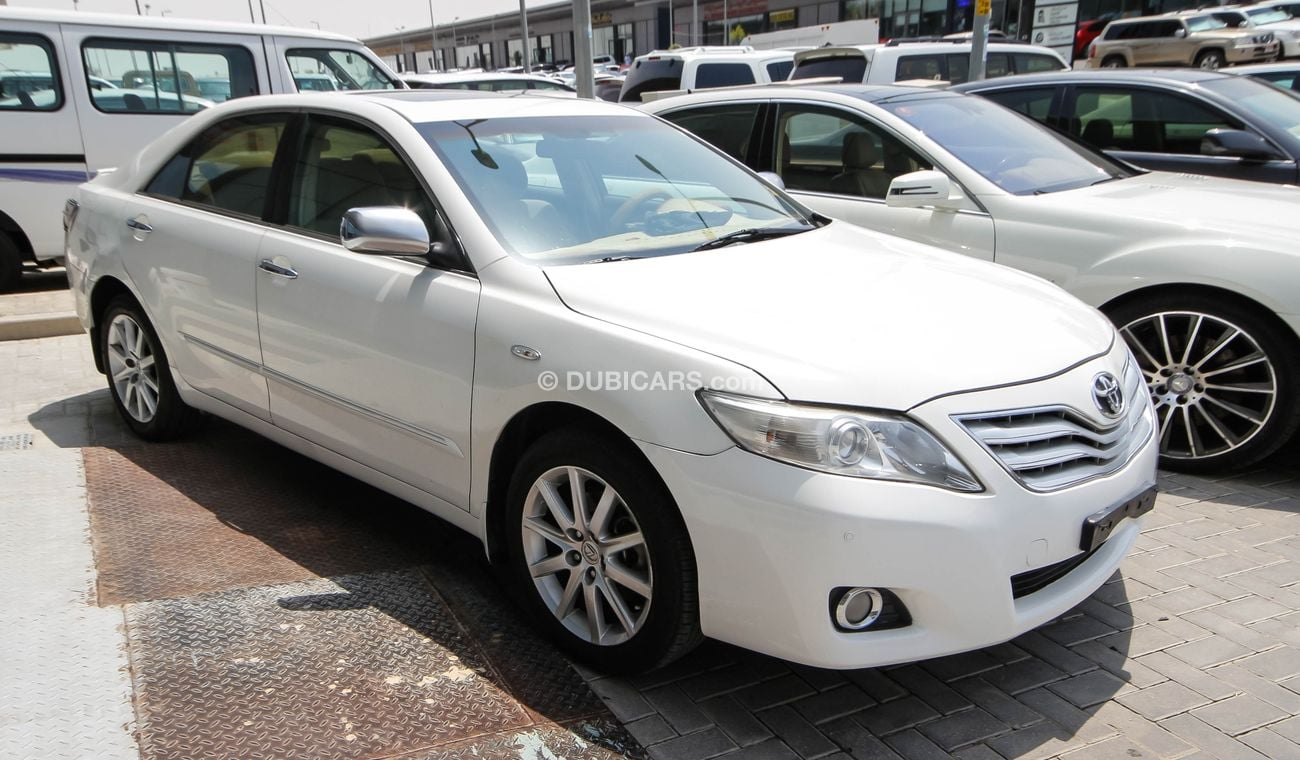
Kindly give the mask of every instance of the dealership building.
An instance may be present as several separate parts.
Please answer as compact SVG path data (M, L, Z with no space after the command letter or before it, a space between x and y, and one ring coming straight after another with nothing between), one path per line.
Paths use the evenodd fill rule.
M688 0L592 0L592 54L609 55L620 61L677 43L682 46L736 44L750 34L863 18L879 18L881 38L931 36L970 30L975 0L715 0L693 3ZM453 68L495 68L523 65L520 13L514 11L487 17L439 19L435 28L409 29L365 40L395 70L420 72ZM1201 0L991 0L991 27L1014 37L1052 46L1070 46L1077 24L1093 19L1148 15L1204 5ZM532 62L560 64L573 61L573 2L559 2L528 8L528 25Z

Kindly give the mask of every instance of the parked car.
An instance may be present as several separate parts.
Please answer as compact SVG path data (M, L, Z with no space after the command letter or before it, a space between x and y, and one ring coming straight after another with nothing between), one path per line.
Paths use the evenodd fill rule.
M714 46L673 49L669 51L656 51L636 58L628 70L619 98L620 102L642 102L648 94L662 95L703 89L780 81L789 73L793 52L780 50L756 50L742 46Z
M1300 426L1300 259L1293 239L1300 189L1193 176L1135 171L987 100L953 92L901 87L819 86L796 89L774 88L692 95L649 104L643 108L700 135L756 170L776 172L792 195L826 215L1028 271L1057 284L1110 316L1133 348L1158 408L1164 466L1185 471L1233 470L1251 464L1278 449ZM1221 142L1244 141L1243 133L1223 133ZM965 316L965 311L944 306L946 313ZM1300 99L1278 94L1300 109Z
M625 80L624 76L605 73L607 74L596 74L593 79L594 95L599 99L611 102L617 102Z
M1244 66L1232 67L1223 71L1231 74L1249 76L1275 85L1284 89L1300 92L1300 62L1280 62L1282 63L1256 64Z
M1300 17L1300 0L1264 0L1251 7L1264 7L1277 8L1286 11L1291 17Z
M63 232L56 221L69 188L100 171L121 165L143 146L187 116L222 98L204 95L200 79L225 79L227 98L294 90L294 71L324 71L342 89L365 86L402 87L377 58L355 39L331 34L258 25L0 7L0 72L25 71L23 93L0 76L0 85L15 94L0 96L0 173L6 191L0 195L0 293L14 288L24 268L58 265L63 257Z
M1134 18L1111 21L1090 46L1086 65L1093 68L1116 68L1140 66L1189 66L1212 70L1228 65L1272 60L1279 55L1279 43L1271 32L1248 28L1234 29L1209 11Z
M1138 536L1138 517L1154 502L1155 420L1135 358L1101 315L1041 279L820 217L705 144L660 121L613 103L491 94L410 92L383 95L271 97L213 108L161 138L129 165L81 187L68 209L71 290L125 424L147 439L165 439L188 429L199 409L224 417L430 510L484 540L531 617L573 655L609 670L645 669L676 657L707 636L807 664L841 668L914 660L1003 642L1072 608L1108 579ZM861 284L872 298L851 300L847 324L906 318L906 328L872 330L869 350L849 350L828 299L830 281Z
M1295 20L1283 9L1264 6L1247 6L1241 7L1232 6L1205 10L1217 19L1224 22L1232 29L1260 29L1273 33L1280 46L1279 58L1300 55L1300 20Z
M1114 14L1107 14L1100 18L1079 23L1075 33L1075 38L1073 52L1073 60L1082 61L1086 59L1090 45L1102 32L1107 24L1114 19Z
M450 73L402 74L403 81L412 89L444 89L490 91L499 92L530 90L546 91L551 93L576 95L576 91L571 87L546 76L527 74L495 73L472 73L468 74Z
M1300 182L1300 100L1252 79L1218 72L1178 70L1140 71L1074 71L1051 77L1021 77L1000 82L971 83L955 89L982 95L1045 124L1072 135L1115 158L1149 169L1185 172L1287 184Z
M820 48L796 53L791 80L838 77L845 83L890 84L895 82L917 80L934 80L959 83L967 80L971 46L970 42L921 42L913 43L894 41L884 45L868 45ZM992 78L1013 74L1065 70L1070 67L1054 50L1034 45L990 42L987 47L986 76Z

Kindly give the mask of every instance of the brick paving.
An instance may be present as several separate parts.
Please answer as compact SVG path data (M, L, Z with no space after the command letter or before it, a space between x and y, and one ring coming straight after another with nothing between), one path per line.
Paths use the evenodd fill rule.
M577 668L591 690L655 760L725 757L784 758L931 758L1245 758L1300 758L1300 443L1255 471L1229 479L1162 474L1160 496L1130 559L1102 589L1058 621L1005 644L961 655L889 668L836 672L802 667L713 642L668 669L632 678L614 678ZM0 430L31 430L36 448L105 446L92 468L123 458L175 487L174 467L193 467L178 449L131 453L80 337L0 344ZM505 603L481 566L452 562L422 570L443 597L411 600L412 605L449 605L461 620L494 619L492 626L472 632L498 664L496 687L535 701L551 689L505 673L524 656L510 657L511 643L527 635L514 617L482 613ZM579 756L586 745L564 749L564 727L549 723L536 731L540 749L522 741L443 746L439 756ZM247 458L247 479L240 487L282 492L295 486L257 471L269 445L258 443L222 455ZM250 532L287 561L300 562L305 539L334 530L312 527L305 533ZM148 601L127 616L170 615L167 605L199 603ZM261 591L239 589L243 579L217 595L256 597ZM363 576L341 576L358 593L368 593ZM221 436L237 434L217 427L214 440L189 445L220 448ZM290 572L275 583L303 583ZM409 594L420 595L420 584L407 584ZM226 603L208 594L205 604Z

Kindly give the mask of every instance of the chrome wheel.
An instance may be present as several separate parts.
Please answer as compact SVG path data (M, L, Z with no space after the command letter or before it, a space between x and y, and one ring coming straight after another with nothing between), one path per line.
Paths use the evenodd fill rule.
M649 613L653 586L653 574L647 545L635 517L615 489L591 471L566 465L548 470L535 480L526 497L521 528L525 563L543 602L569 631L586 642L610 647L630 640L643 626Z
M1258 340L1244 329L1220 317L1193 311L1170 311L1146 315L1123 326L1121 331L1143 370L1155 405L1160 427L1161 455L1176 459L1198 459L1221 455L1238 449L1256 436L1274 414L1279 390L1272 360L1261 348Z
M159 388L154 349L141 326L127 314L118 314L110 323L108 328L107 355L108 369L115 392L122 406L133 419L142 424L150 422L158 410Z

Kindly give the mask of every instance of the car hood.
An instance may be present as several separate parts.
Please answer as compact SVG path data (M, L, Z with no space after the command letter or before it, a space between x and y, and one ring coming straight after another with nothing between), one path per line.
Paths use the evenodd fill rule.
M1115 333L1104 317L1046 281L1017 271L837 222L821 229L777 239L688 254L594 264L551 267L545 270L560 298L574 311L726 358L757 371L791 400L902 410L943 394L1020 382L1048 376L1109 350ZM654 371L659 367L614 368Z
M1112 219L1117 225L1167 229L1172 233L1185 232L1203 239L1210 235L1226 235L1238 241L1257 241L1266 247L1293 250L1296 220L1300 212L1300 189L1295 186L1166 172L1150 172L1134 177L1070 191L1034 196L1031 200L1044 206L1052 205L1077 218L1080 212L1090 212L1091 216Z

